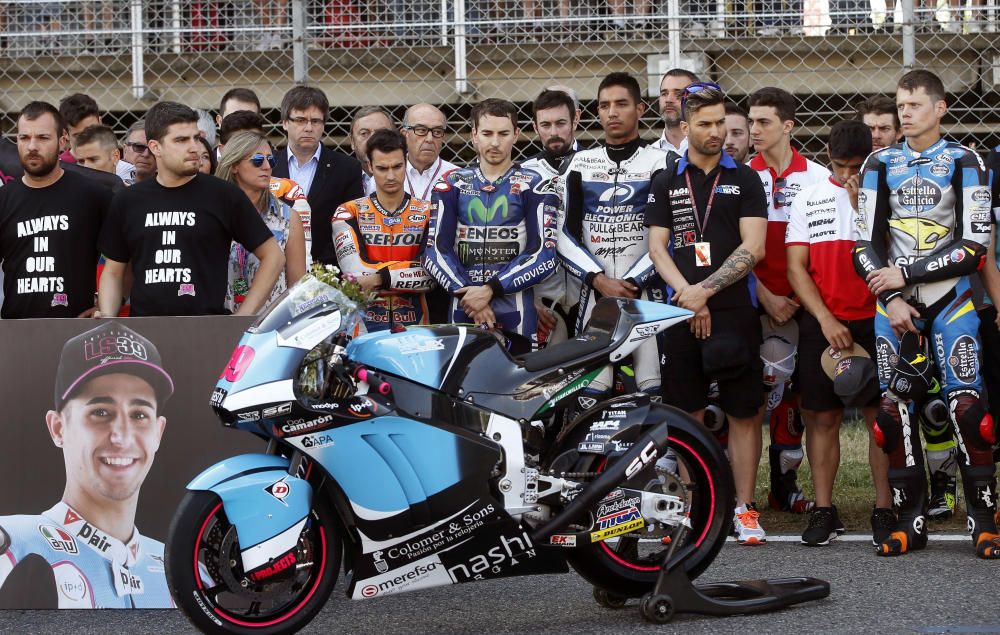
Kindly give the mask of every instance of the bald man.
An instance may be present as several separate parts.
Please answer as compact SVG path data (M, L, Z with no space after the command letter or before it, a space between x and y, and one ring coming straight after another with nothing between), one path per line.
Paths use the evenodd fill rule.
M439 158L447 130L445 114L432 104L422 103L409 107L404 115L402 130L407 143L407 164L405 173L404 190L414 198L420 200L430 200L434 183L444 174L458 166Z

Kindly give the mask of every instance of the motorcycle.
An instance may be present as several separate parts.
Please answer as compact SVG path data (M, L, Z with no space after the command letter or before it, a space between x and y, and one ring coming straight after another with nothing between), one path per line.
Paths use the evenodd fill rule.
M648 595L667 568L693 579L712 563L728 535L734 494L731 470L716 440L687 414L638 394L621 395L596 404L566 423L563 415L572 398L607 365L620 361L646 339L692 315L688 311L665 304L610 298L600 300L585 331L575 339L535 352L513 357L493 332L462 325L419 327L354 336L362 309L334 286L308 275L290 289L244 333L211 396L211 406L224 425L256 435L267 443L264 453L237 456L210 467L192 481L171 525L166 550L168 580L175 603L201 631L221 633L289 633L306 625L326 603L343 565L348 598L366 599L437 586L510 576L576 571L595 587L595 597L606 606L622 606L627 598ZM660 601L646 610L650 619L668 620L674 609Z

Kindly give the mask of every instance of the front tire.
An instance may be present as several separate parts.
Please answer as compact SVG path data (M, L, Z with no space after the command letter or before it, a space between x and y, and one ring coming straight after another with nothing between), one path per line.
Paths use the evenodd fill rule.
M689 578L693 580L709 566L721 549L729 532L734 496L734 484L728 460L718 443L696 420L685 414L670 419L667 443L676 455L684 487L686 501L692 527L682 544L676 546L671 562L681 561ZM649 534L640 530L615 539L584 545L573 551L569 559L576 571L594 586L627 597L639 597L651 591L658 577L669 546L662 543L651 547L638 541ZM606 457L598 455L582 455L574 471L585 472L600 472L607 468ZM647 468L622 485L640 490L660 485ZM663 493L677 493L665 489Z
M235 528L229 523L218 495L208 491L187 492L172 522L165 552L168 583L175 603L198 629L206 633L230 633L264 635L295 632L307 625L325 604L335 584L339 572L342 547L334 512L324 496L314 496L314 507L296 545L294 565L261 581L253 581L243 574L239 548Z

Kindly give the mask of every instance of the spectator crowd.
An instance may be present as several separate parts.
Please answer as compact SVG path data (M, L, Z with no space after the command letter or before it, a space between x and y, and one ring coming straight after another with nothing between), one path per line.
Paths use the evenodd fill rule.
M285 93L280 108L284 147L272 147L256 93L235 87L223 97L215 120L180 103L158 102L118 140L89 96L72 94L58 105L31 101L16 118L17 176L0 188L0 249L4 319L132 316L255 315L306 274L313 263L331 264L374 296L363 317L369 332L432 323L471 323L508 332L513 349L532 350L582 335L597 300L608 297L674 304L691 312L691 319L642 344L630 357L637 390L691 413L725 439L737 487L732 530L741 545L767 542L754 498L765 416L769 421L769 507L808 515L801 542L824 546L844 531L834 500L844 408L859 408L871 432L872 541L877 555L898 556L926 546L928 520L955 514L959 471L971 538L978 557L1000 560L996 484L998 368L1000 282L993 225L1000 206L1000 151L984 158L941 135L948 100L940 79L928 70L909 71L899 82L894 96L866 99L854 119L832 122L824 165L807 159L792 144L798 101L779 87L762 88L749 97L749 112L728 101L722 87L681 68L663 75L657 107L665 125L660 139L648 145L638 135L645 104L636 78L616 71L602 79L596 97L603 138L591 148L575 138L582 110L572 89L554 84L537 95L531 120L542 151L521 162L512 155L523 128L514 103L491 97L473 106L470 125L477 161L456 167L440 157L449 125L434 104L413 104L398 123L378 106L358 109L350 129L352 157L323 145L330 104L321 89L300 85ZM577 415L615 389L611 366L577 396L567 416ZM815 500L805 498L796 473L808 455Z

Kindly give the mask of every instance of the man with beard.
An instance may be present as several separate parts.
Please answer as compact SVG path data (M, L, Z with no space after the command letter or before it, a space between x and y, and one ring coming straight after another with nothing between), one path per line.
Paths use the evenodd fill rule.
M685 324L676 325L664 332L664 400L702 420L706 409L710 380L718 380L719 403L729 420L729 449L737 495L733 526L739 544L756 545L766 541L766 535L751 505L762 446L761 408L763 404L762 363L758 353L761 342L761 329L747 279L755 264L763 257L767 223L767 206L762 184L751 168L737 163L721 150L726 134L725 97L717 84L697 83L686 86L681 109L690 146L674 168L654 177L644 223L650 227L649 250L657 271L676 293L674 302L696 314Z
M58 161L60 142L67 132L58 110L46 102L31 102L19 115L17 125L17 151L24 175L0 189L0 256L4 273L3 318L81 317L93 310L97 262L98 258L97 241L111 198L110 189L78 174L65 171Z
M173 380L164 369L157 349L147 338L116 322L107 322L67 341L63 348L56 377L54 408L46 413L45 422L54 445L62 451L66 474L63 496L55 506L37 515L15 515L0 518L0 606L14 608L173 608L166 582L162 543L140 535L134 524L140 489L151 468L166 425L162 408L173 391Z
M116 195L98 245L107 260L99 284L99 307L101 316L116 316L122 301L122 280L130 261L135 279L131 289L131 316L223 314L231 243L236 240L259 259L261 265L239 310L239 315L254 315L266 302L284 265L283 252L247 196L235 185L198 172L199 155L203 147L198 139L197 113L189 107L171 102L160 102L147 111L145 132L150 150L155 156L158 169L155 179L138 183Z
M902 133L901 124L895 101L891 98L883 95L879 95L867 99L856 105L857 117L868 126L872 134L873 150L877 151L897 143L902 139Z
M745 163L750 149L749 118L745 111L734 103L726 101L726 121L727 133L724 148L726 153L738 163Z
M574 100L567 92L557 89L547 89L542 91L534 103L534 128L543 147L543 151L523 163L523 167L535 170L547 181L559 174L560 167L576 148L575 132L579 123L579 116ZM573 335L576 307L579 301L579 281L568 275L564 267L558 265L556 271L541 283L536 291L535 306L539 321L539 343L556 343ZM557 228L561 226L561 216L557 221Z
M684 88L688 85L699 81L698 77L692 72L684 69L674 68L666 72L661 80L658 104L661 116L666 124L660 139L653 145L664 151L672 152L682 157L687 147L686 137L681 127L682 116L681 111L681 103L684 93Z

